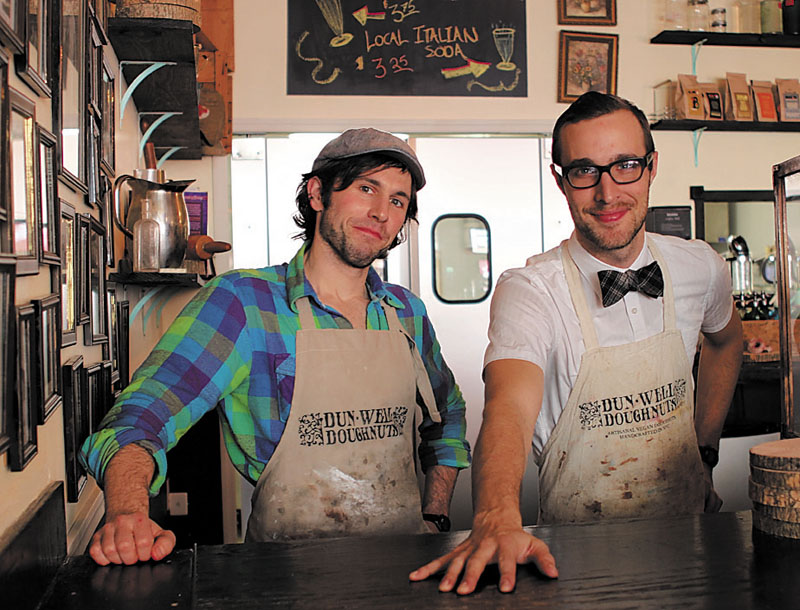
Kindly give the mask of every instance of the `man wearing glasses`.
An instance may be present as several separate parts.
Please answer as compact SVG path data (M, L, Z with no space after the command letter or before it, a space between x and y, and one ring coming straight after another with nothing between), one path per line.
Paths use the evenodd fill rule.
M439 589L450 592L464 570L457 593L471 593L487 563L499 563L501 592L513 591L517 564L533 561L546 576L557 577L556 563L546 544L523 530L519 506L520 489L530 442L539 466L539 524L572 523L630 517L664 518L680 514L718 511L722 503L711 482L720 435L738 375L742 351L742 325L733 308L729 275L722 259L705 243L644 232L650 185L656 174L658 157L645 115L636 106L615 96L591 92L580 97L555 123L552 148L553 174L568 203L575 226L572 236L554 249L529 259L525 268L508 270L499 279L493 301L484 371L486 403L473 466L474 521L471 536L450 553L411 573L412 580L420 580L446 567ZM703 336L695 405L691 364L701 332Z

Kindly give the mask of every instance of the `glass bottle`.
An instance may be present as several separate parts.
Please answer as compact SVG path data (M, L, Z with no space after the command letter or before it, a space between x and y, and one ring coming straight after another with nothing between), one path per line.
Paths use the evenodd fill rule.
M780 0L761 0L760 9L761 33L782 33L782 27L781 4Z
M688 0L688 11L687 15L688 29L694 31L708 31L710 26L710 14L708 0Z
M711 10L711 20L710 27L711 31L716 32L723 33L727 32L727 12L725 8L718 7Z
M729 33L741 33L740 22L741 3L740 0L727 0L721 3L726 9L726 18L727 26L726 31Z
M686 0L664 0L664 28L667 30L687 30L687 8Z
M740 31L743 33L761 33L760 4L760 0L741 0L740 5Z
M133 272L158 272L160 267L160 225L152 216L149 199L144 199L141 204L141 218L134 223L133 232Z
M782 0L782 9L783 31L784 34L796 35L800 34L800 0Z

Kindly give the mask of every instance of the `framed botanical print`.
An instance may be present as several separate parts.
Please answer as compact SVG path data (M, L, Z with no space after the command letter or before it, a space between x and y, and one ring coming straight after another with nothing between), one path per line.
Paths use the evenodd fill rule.
M125 300L117 300L117 320L118 348L116 352L118 361L119 377L119 390L123 389L128 385L130 377L129 370L129 336L130 310L129 301Z
M16 261L12 257L0 256L0 334L4 338L0 343L0 456L9 448L12 438L12 427L15 392L16 372L16 339L14 314L15 284L15 271Z
M105 343L108 339L108 322L106 312L105 265L106 258L105 249L105 228L95 217L90 217L89 249L88 270L90 309L90 321L88 327L84 331L84 345L95 345Z
M616 11L616 0L557 0L558 10L558 24L565 25L603 25L612 26L617 24Z
M37 373L39 380L39 390L41 398L38 411L38 424L44 424L51 414L62 402L60 347L60 294L52 294L40 299L32 300L35 309L37 320L37 333L39 345L36 350L42 350Z
M11 240L10 208L9 204L10 192L8 175L9 143L9 118L8 107L9 87L8 58L0 47L0 253L9 253L13 251Z
M61 266L60 270L61 280L61 343L63 347L76 344L77 338L77 315L76 304L77 300L76 279L76 234L77 234L75 209L67 202L60 200L61 230Z
M38 274L39 255L38 222L39 213L36 204L35 159L35 103L21 93L12 88L9 93L10 121L10 170L11 208L13 251L18 260L17 275Z
M78 459L81 445L88 435L88 420L83 412L83 406L87 404L88 387L84 366L83 355L78 355L67 361L62 367L62 372L64 391L63 404L66 477L67 502L77 502L87 480L87 476Z
M102 116L101 127L100 161L103 168L112 179L115 171L115 145L116 81L113 70L105 55L102 60L101 83L101 112Z
M90 214L76 214L75 267L76 320L79 326L90 322L90 283L89 279L90 269L90 254L89 250L90 236Z
M24 40L26 13L25 0L0 0L0 40L15 53L22 53L24 50Z
M39 356L37 334L36 314L33 304L27 304L16 308L17 333L16 372L17 398L13 417L12 442L9 453L9 465L12 471L21 471L36 456L38 449L37 426L38 419L37 406L40 400L39 387L36 373Z
M58 133L60 149L60 179L77 192L86 192L86 107L86 18L86 1L60 0L60 29L61 57L59 77L61 95L54 97L54 125L58 124L58 129L53 129Z
M19 54L15 58L16 69L21 79L40 95L46 97L51 97L51 89L53 56L53 38L56 14L55 10L55 0L24 0L25 4L26 20L24 52Z
M558 102L571 103L584 93L594 91L616 95L617 86L618 34L592 34L584 32L560 31L559 43Z
M39 222L40 234L39 238L41 262L56 265L60 264L61 260L60 249L61 244L59 227L60 215L59 204L56 194L56 143L55 136L39 125L37 129L36 164L37 200L39 211Z

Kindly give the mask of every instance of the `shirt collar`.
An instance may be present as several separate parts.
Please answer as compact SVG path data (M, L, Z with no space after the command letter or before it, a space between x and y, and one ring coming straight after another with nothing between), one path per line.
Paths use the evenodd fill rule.
M305 241L296 254L288 264L286 276L286 287L289 304L291 309L297 313L296 301L300 298L308 296L322 306L313 287L305 277L304 268L304 255L309 244ZM370 267L366 281L366 285L370 296L370 300L374 302L383 299L390 305L398 309L404 309L403 303L389 291L374 268Z
M591 254L581 245L577 239L575 230L567 241L568 251L584 279L590 284L597 295L601 294L599 279L597 273L602 270L607 270L609 269L623 272L631 268L637 269L653 261L654 259L648 247L649 237L645 232L645 241L641 251L631 266L627 268L619 268L599 260Z

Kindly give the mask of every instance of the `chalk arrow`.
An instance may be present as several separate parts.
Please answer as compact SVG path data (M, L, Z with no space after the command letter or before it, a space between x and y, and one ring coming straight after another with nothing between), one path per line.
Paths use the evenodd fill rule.
M385 20L386 12L372 13L368 12L367 5L364 5L363 7L357 10L352 13L354 17L362 26L366 25L368 20Z
M441 70L442 75L447 79L469 75L473 75L475 79L478 78L490 68L492 62L480 62L467 58L467 64L463 66L451 68L445 68Z

